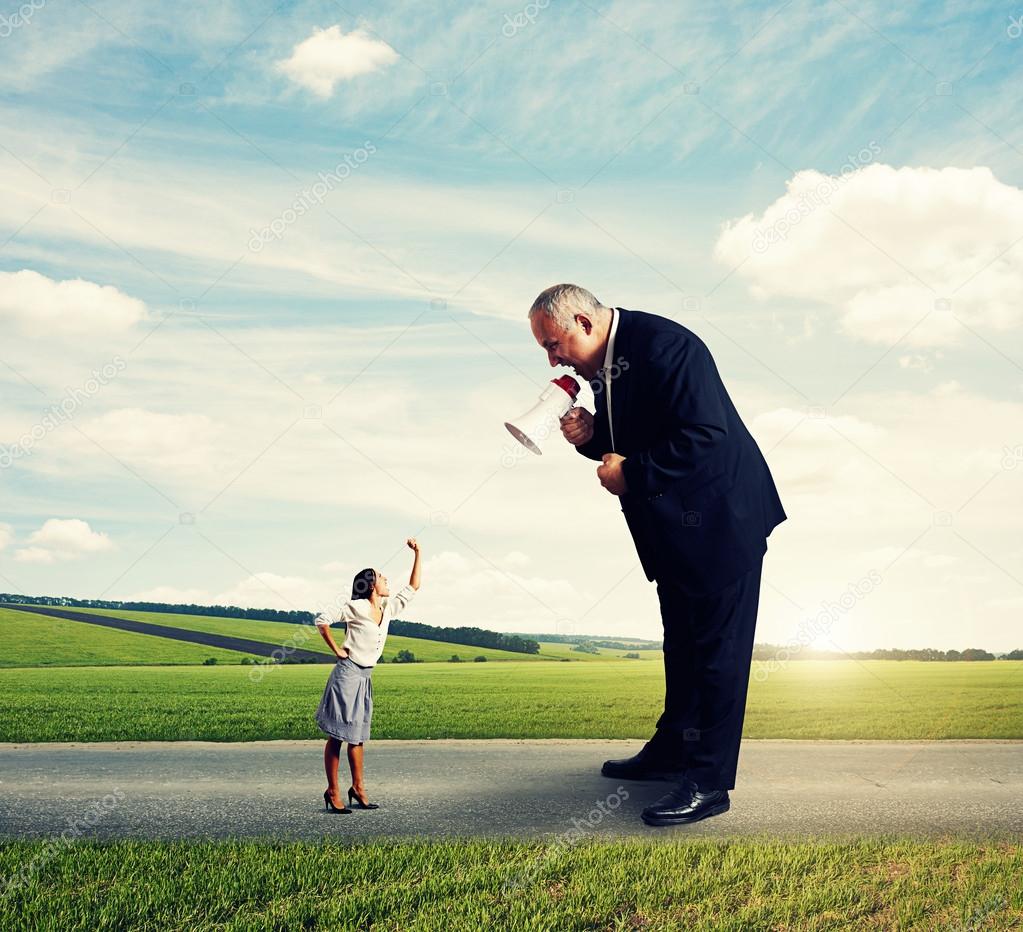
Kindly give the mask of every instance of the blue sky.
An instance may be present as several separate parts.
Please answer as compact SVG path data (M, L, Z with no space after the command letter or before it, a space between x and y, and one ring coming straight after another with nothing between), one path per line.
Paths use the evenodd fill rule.
M410 4L56 4L6 8L0 54L7 80L0 145L0 450L0 589L20 592L312 608L345 590L355 569L377 564L397 580L409 570L405 536L422 539L427 570L414 617L427 623L658 637L658 613L617 507L595 480L592 464L557 442L542 459L515 458L502 421L530 404L552 373L524 323L533 296L554 281L577 281L608 303L673 316L707 340L737 407L767 456L790 518L769 540L758 639L780 642L812 636L816 646L1018 647L1023 555L1019 542L1023 349L1018 331L1023 297L1023 132L1014 116L1022 42L1012 9L996 5L547 3L414 6ZM812 619L852 589L859 594L825 623ZM70 397L70 416L45 425L46 409Z

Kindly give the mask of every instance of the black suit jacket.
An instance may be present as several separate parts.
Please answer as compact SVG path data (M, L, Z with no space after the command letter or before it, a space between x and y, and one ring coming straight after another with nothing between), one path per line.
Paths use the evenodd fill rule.
M675 582L693 596L716 592L753 567L764 555L771 530L787 518L764 456L734 408L708 348L696 334L675 321L645 312L615 308L620 317L613 350L611 394L615 447L612 451L607 415L607 396L599 375L593 382L596 404L593 439L576 449L596 461L610 451L626 457L623 470L629 490L619 499L647 579Z

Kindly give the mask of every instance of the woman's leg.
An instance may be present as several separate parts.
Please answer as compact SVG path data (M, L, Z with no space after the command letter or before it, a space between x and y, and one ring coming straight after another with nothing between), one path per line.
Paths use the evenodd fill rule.
M364 745L361 743L357 744L349 743L347 749L347 755L352 777L352 785L358 797L365 802L367 802L365 791L363 775L363 759Z
M325 744L324 753L324 762L329 793L335 804L340 805L339 800L341 796L338 784L338 772L341 746L342 742L334 737L328 737Z

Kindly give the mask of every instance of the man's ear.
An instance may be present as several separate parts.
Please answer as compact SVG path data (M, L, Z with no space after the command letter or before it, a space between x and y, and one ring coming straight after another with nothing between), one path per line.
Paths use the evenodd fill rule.
M582 328L587 335L591 334L593 327L593 325L589 318L582 314L576 314L574 319Z

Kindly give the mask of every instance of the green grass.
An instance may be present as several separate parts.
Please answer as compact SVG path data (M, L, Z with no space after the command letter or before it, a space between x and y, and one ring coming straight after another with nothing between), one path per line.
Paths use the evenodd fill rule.
M653 930L861 930L1010 929L1023 924L1023 849L1019 844L909 841L795 842L702 839L668 843L634 841L557 843L478 841L348 844L332 839L322 843L240 842L77 842L48 848L45 841L0 844L0 874L27 879L14 884L0 904L1 927L63 930L166 929L218 929L530 930L636 929Z
M329 669L320 665L265 667L119 667L0 670L0 741L195 740L233 741L322 737L313 719ZM386 665L374 671L374 738L566 738L649 737L663 698L663 673L659 664L622 661L597 664L538 663ZM751 738L872 739L1023 738L1023 703L1019 702L1023 665L1011 662L965 663L799 661L761 681L751 677L745 732Z
M207 656L217 656L220 663L237 663L247 654L192 645L198 653L179 651L175 660L174 649L159 646L178 644L188 647L187 642L176 642L145 634L123 633L122 639L96 637L104 628L84 623L0 608L0 628L7 646L0 666L29 666L41 663L49 664L78 663L83 649L95 643L95 649L88 650L86 662L97 664L146 663L201 663ZM311 626L269 621L179 614L80 608L74 607L73 611L128 619L193 631L248 638L278 645L290 645L331 656L331 652L317 630ZM611 659L623 652L610 652L611 656L595 657L580 653L569 654L542 649L540 655L529 655L503 650L391 635L386 640L383 659L390 662L403 649L412 651L418 660L426 662L446 662L455 654L470 663L477 656L486 656L489 661L527 661L556 660L564 656L574 660ZM340 645L345 635L342 628L333 628L335 639ZM111 644L109 655L102 652L105 644ZM50 629L59 633L57 637L46 636Z
M239 664L242 658L254 655L236 651L156 637L6 609L0 609L0 667L21 666L73 666L107 664L201 664L209 657L217 658L218 663Z

